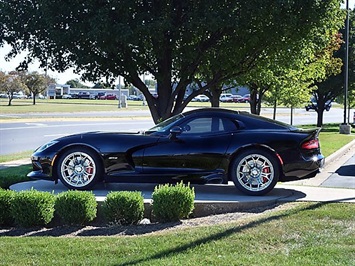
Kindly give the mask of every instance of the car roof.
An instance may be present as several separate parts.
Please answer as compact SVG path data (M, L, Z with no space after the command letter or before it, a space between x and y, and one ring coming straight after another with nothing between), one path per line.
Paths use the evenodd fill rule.
M191 110L183 113L185 117L186 116L192 116L204 114L207 115L225 116L224 117L240 121L244 123L248 128L253 128L257 129L258 128L270 129L275 128L292 129L296 128L286 123L264 117L259 115L251 114L245 111L233 110L216 107L209 107L207 108L203 108Z

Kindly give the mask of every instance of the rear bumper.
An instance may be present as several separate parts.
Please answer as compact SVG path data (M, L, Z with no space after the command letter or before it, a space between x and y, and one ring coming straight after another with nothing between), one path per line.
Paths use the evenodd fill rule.
M316 175L324 166L325 162L325 158L322 154L318 154L313 156L309 158L302 158L302 160L293 163L288 165L287 169L284 169L284 174L285 178L296 177L300 179L306 177L311 177Z

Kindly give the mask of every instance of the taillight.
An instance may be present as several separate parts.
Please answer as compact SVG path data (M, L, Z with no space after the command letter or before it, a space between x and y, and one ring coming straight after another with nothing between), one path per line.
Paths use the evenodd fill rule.
M314 139L307 141L303 143L301 147L302 147L302 149L310 150L313 149L318 149L319 147L319 143L318 139Z

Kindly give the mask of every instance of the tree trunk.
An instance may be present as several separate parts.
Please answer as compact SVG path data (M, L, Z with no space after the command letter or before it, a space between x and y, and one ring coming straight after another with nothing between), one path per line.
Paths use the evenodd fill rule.
M290 112L291 110L290 117L290 125L293 125L293 110L294 110L292 106L291 105Z
M211 106L214 107L220 107L219 95L213 94L211 100L210 98L211 102Z
M317 111L317 127L322 127L323 123L324 108L320 108L318 107L316 111Z
M261 104L259 103L257 98L258 92L257 88L251 88L250 93L250 105L251 113L253 114L260 115L260 110Z
M260 115L261 113L261 99L262 95L260 93L258 96L258 93L256 98L257 104L256 103L257 108L257 114Z
M209 91L206 91L207 96L210 98L212 108L213 107L220 107L220 101L219 101L222 90L220 86L216 84L214 84L214 85L210 87Z
M317 113L317 127L322 127L323 123L323 119L325 107L325 104L326 100L324 96L322 94L317 100L317 105L315 109L315 110Z
M276 120L276 115L277 105L277 101L276 96L274 100L273 111L273 120Z
M33 99L33 105L37 104L36 103L35 98L36 100L36 94L34 93L32 93Z

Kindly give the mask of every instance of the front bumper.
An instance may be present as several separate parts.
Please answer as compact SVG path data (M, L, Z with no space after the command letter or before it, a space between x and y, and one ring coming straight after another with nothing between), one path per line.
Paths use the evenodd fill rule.
M58 179L54 177L53 170L53 166L55 155L55 153L45 153L47 154L41 153L34 153L31 157L33 171L26 175L30 178L33 179L39 179L50 180L54 181Z
M55 181L55 179L50 175L46 174L41 170L37 170L39 171L31 171L31 172L27 174L27 177L31 178L29 179L33 179L38 180L36 179L46 180Z

